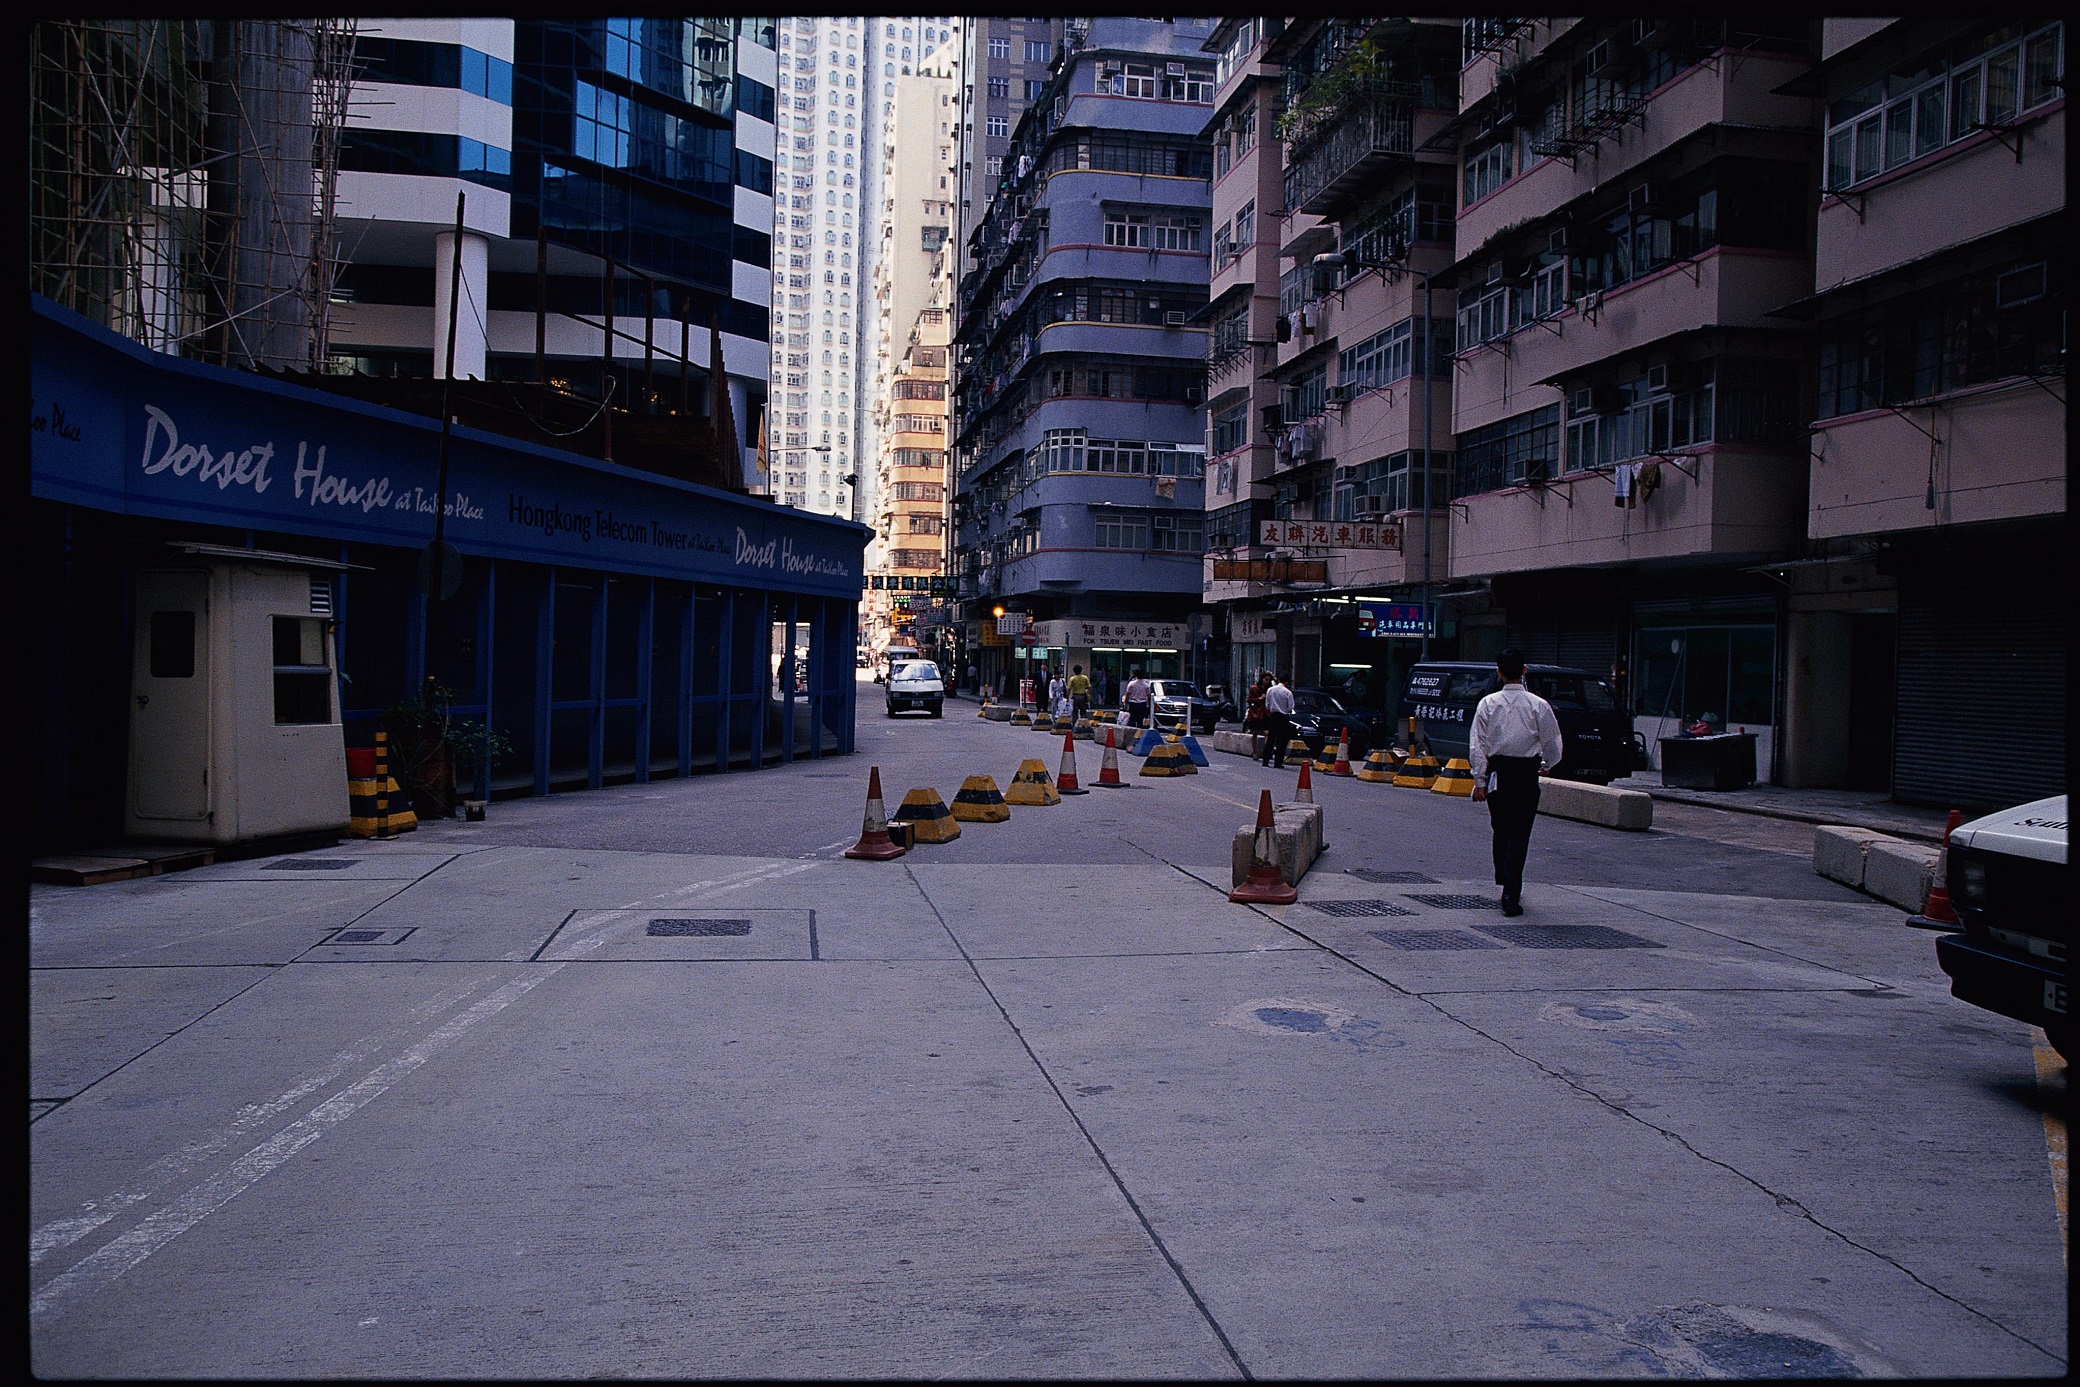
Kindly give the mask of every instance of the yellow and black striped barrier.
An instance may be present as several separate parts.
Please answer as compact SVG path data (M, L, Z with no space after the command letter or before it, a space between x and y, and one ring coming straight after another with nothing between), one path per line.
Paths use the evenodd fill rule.
M1473 778L1469 762L1462 758L1450 758L1437 773L1434 781L1429 787L1432 793L1470 797L1473 787Z
M900 821L908 824L914 842L926 844L944 843L959 838L961 830L952 813L933 787L910 788L891 822Z
M959 822L1002 822L1010 819L1009 809L1002 793L990 775L974 775L966 778L954 797L951 808L952 817Z

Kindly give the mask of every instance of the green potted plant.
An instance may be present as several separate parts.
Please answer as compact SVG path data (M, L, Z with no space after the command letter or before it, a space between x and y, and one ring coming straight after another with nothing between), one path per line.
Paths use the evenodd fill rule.
M391 772L410 797L414 813L422 819L453 817L455 801L455 766L450 737L453 720L450 711L455 696L454 691L437 683L429 683L421 693L390 706L383 714L382 727L389 735Z
M464 788L463 804L466 818L474 822L484 819L485 801L474 797L481 773L489 771L512 752L512 742L506 734L476 719L450 718L448 737L457 784Z

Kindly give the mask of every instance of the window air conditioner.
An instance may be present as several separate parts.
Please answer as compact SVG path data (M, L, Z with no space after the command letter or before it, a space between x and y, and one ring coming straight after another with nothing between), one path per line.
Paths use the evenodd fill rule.
M1167 62L1166 67L1166 76L1183 76L1185 72L1185 65L1181 62Z
M1169 310L1164 313L1164 321L1166 326L1175 327L1181 327L1185 325L1189 314L1182 310Z
M1649 214L1660 210L1660 202L1656 195L1657 191L1652 183L1643 183L1630 191L1628 198L1628 209L1634 213Z
M1589 76L1603 78L1612 77L1623 72L1631 56L1629 43L1625 39L1613 37L1597 44L1590 49L1587 58Z
M1340 405L1348 403L1354 396L1356 392L1355 386L1350 384L1338 384L1327 389L1325 393L1325 402L1334 405Z
M1648 367L1647 380L1649 390L1656 393L1666 392L1669 388L1669 367L1665 364Z

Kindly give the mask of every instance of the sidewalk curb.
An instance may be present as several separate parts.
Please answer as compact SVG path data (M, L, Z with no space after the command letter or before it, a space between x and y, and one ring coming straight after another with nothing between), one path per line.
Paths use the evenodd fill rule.
M1838 826L1866 826L1855 822L1854 811L1826 812L1722 801L1704 795L1672 791L1664 787L1628 786L1622 788L1638 788L1657 800L1688 804L1786 821ZM1941 843L1942 831L1893 825L1879 830L1895 837L1930 843Z

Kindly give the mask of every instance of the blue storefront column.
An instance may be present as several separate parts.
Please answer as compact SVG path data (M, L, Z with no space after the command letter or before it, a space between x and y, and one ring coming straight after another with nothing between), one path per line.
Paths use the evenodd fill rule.
M603 786L605 695L607 656L608 581L604 575L596 575L592 629L589 645L587 788L597 789Z
M686 591L680 626L680 652L676 703L678 715L677 736L679 776L686 777L692 774L693 690L696 590L689 584Z
M493 693L496 583L498 567L496 559L487 562L485 582L479 599L477 617L477 686L482 706L481 720L487 732L493 727ZM476 798L489 800L490 763L488 756L480 760L476 785Z
M536 665L534 775L536 795L549 795L554 644L556 569L550 566L545 572L545 586L538 607Z
M653 663L652 645L655 625L656 583L655 579L646 581L642 606L638 616L636 721L634 731L635 779L637 783L647 783L651 775L650 757Z
M749 682L754 692L745 702L751 718L749 742L751 768L755 770L763 766L765 715L772 670L771 632L773 599L769 593L757 591L753 600L753 655L756 663Z
M717 720L715 772L722 775L729 771L729 750L732 704L731 691L735 600L733 589L724 587L719 605L719 625L717 647Z

